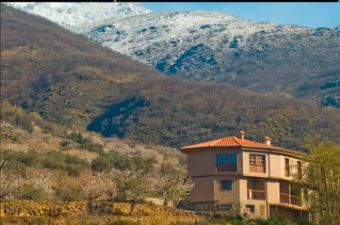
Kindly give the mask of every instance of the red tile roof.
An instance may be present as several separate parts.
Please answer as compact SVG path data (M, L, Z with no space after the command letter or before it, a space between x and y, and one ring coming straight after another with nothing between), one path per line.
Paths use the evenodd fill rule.
M272 149L276 149L285 150L285 149L278 147L257 142L239 138L238 137L230 136L232 137L227 137L214 140L206 142L196 144L182 147L180 147L180 150L198 149L202 148L213 147L247 147L251 148Z

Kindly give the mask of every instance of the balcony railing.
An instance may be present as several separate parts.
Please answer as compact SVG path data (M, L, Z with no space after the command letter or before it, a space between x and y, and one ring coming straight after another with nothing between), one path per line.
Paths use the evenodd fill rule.
M265 195L265 191L264 190L260 190L248 189L248 199L260 200L264 200L266 199Z
M280 193L280 201L281 203L290 204L294 205L301 206L301 197L293 195L291 195L284 193Z

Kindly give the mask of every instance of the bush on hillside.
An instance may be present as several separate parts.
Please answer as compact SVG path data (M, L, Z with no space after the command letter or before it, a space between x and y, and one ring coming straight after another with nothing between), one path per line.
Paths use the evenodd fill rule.
M96 171L100 171L109 170L113 168L118 169L123 171L126 170L140 170L147 174L148 173L149 173L153 170L153 166L156 162L156 161L153 157L147 158L143 157L140 155L128 156L128 154L122 154L115 151L111 151L107 153L104 153L100 155L92 161L91 166L92 169Z
M108 222L107 225L138 225L139 223L129 220L115 220L117 221Z
M20 194L20 198L22 199L29 200L40 201L44 199L45 192L44 191L41 187L38 187L33 184L26 184L21 188L22 190Z
M40 153L34 151L26 152L28 153L22 152L17 152L9 150L3 151L3 159L9 162L14 171L16 169L20 166L24 169L28 166L40 167L39 166L50 169L58 169L67 171L69 175L74 176L78 176L81 170L89 168L88 162L82 159L75 156L68 155L58 151L52 151Z
M97 143L93 142L94 141L90 138L85 137L79 132L73 132L67 137L70 139L79 144L80 144L82 149L85 149L91 152L95 152L99 154L102 154L103 152L103 146Z
M54 192L57 199L65 202L76 201L80 201L86 199L86 197L83 188L83 184L81 180L73 178L74 179L64 176L66 177L61 177L56 180L56 184L53 187Z

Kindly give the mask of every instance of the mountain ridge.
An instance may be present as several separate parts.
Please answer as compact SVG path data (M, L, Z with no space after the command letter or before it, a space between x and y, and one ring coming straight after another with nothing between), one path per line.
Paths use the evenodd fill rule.
M52 21L57 23L60 25L77 33L79 32L78 28L83 26L87 27L90 22L93 26L107 19L115 19L125 17L132 15L148 13L152 12L136 3L121 3L117 2L105 3L96 3L84 2L86 3L78 2L79 3L71 2L58 3L28 2L13 3L8 2L7 5L23 10L27 12L41 16L47 18Z
M252 21L225 14L221 12L204 11L153 12L145 11L121 18L105 19L97 23L88 24L84 27L72 30L104 46L120 52L171 76L177 76L197 81L206 80L238 86L254 92L290 95L298 98L316 103L322 106L340 108L340 67L339 63L340 39L339 26L332 28L310 28L294 25L278 25L273 23ZM44 6L48 8L48 3Z
M339 53L340 47L340 33L338 29L321 28L315 29L292 25L278 25L271 23L260 23L249 20L245 20L214 12L208 14L201 12L162 12L132 17L115 21L114 23L103 25L100 31L95 28L84 35L102 45L119 51L172 76L178 76L195 80L208 80L236 85L257 92L279 92L312 101L325 106L340 107L340 86L336 85L328 89L320 88L328 83L337 83L340 77ZM326 99L331 99L335 104L328 103Z
M1 5L1 79L1 97L5 100L24 107L29 112L37 112L44 118L65 126L84 129L95 122L91 129L108 136L115 136L141 143L175 146L190 144L224 136L234 135L241 129L246 131L249 140L260 140L266 135L272 136L274 144L285 148L300 149L306 138L318 133L339 143L340 124L333 121L340 121L340 116L335 110L317 107L313 104L300 101L292 97L274 96L267 94L252 93L233 86L205 81L197 82L164 75L145 65L114 51L97 45L45 19ZM112 132L109 128L114 128Z

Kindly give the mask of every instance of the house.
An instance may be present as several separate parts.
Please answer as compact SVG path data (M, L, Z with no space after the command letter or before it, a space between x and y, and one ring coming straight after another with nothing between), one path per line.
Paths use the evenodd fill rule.
M215 207L222 209L235 209L242 214L246 213L250 217L265 219L271 217L284 217L307 218L307 207L305 197L308 193L300 188L292 182L298 176L302 176L303 165L306 163L302 161L305 154L271 145L271 138L265 137L262 143L245 139L245 132L241 131L238 137L231 136L202 143L181 147L180 150L187 155L188 173L194 182L194 186L190 196L190 203L196 209L201 209Z

